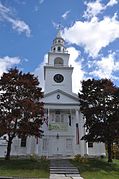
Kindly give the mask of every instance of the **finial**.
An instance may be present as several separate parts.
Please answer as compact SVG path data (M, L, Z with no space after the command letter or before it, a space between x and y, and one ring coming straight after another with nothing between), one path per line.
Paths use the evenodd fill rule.
M60 31L61 29L61 24L60 22L57 26L57 30Z

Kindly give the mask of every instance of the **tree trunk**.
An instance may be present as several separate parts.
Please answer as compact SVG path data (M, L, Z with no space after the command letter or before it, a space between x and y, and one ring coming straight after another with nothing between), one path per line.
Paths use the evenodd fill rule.
M111 142L108 142L107 146L108 154L108 162L112 162L112 146Z
M5 157L6 160L10 160L10 156L11 148L12 140L9 139L7 147L7 153Z

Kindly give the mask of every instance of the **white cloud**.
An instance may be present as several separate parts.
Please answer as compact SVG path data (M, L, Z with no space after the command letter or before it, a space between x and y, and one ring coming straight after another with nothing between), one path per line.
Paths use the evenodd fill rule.
M48 61L48 54L45 54L44 57L44 59L42 63L40 64L39 65L34 71L33 74L38 77L40 84L40 88L41 86L44 91L44 66Z
M62 16L63 20L64 18L65 20L70 12L70 10L69 10L65 12Z
M30 28L24 21L20 20L19 20L15 17L13 17L12 10L6 7L0 3L0 20L1 20L11 23L13 29L17 30L19 33L25 33L28 38L31 34L31 32Z
M107 6L112 6L118 3L119 3L119 1L117 0L110 0L107 4Z
M0 60L0 77L3 73L4 72L5 72L10 68L15 65L19 64L21 60L20 59L19 57L14 57L4 56L6 57L1 57Z
M95 62L97 67L96 66L96 70L95 70L89 74L95 76L99 78L106 78L113 79L117 79L117 77L113 75L114 72L119 71L119 63L116 58L115 55L116 57L115 53L110 53L107 57L103 57L100 61ZM119 80L119 77L118 78Z
M25 32L27 37L29 37L31 33L31 31L28 25L23 21L19 20L15 20L11 18L7 18L8 21L12 23L12 28L15 29L20 33Z
M112 18L106 17L103 19L99 21L98 18L94 17L90 20L92 21L83 21L85 22L80 21L76 21L72 26L68 28L64 28L64 31L63 36L65 40L71 44L75 44L84 47L85 51L89 53L90 56L94 57L98 56L99 53L101 49L107 46L112 42L118 38L119 38L119 22L116 18L116 13Z
M12 15L12 13L11 9L7 8L6 6L2 5L1 1L0 4L0 16L4 16L3 17L7 15L8 14Z
M84 71L82 69L82 65L80 60L82 59L79 59L80 53L81 52L77 50L73 47L69 47L68 49L67 47L68 52L70 55L69 62L69 66L70 64L73 68L74 67L73 73L72 76L72 88L73 92L77 93L77 91L78 93L80 88L81 90L81 81L83 80L84 76Z
M105 6L102 2L101 4L101 0L98 0L94 1L93 2L91 1L87 3L86 1L85 4L87 7L86 11L84 13L83 17L87 18L88 19L96 16L101 13L106 9L108 8L106 7L110 7L113 6L118 3L118 0L109 0L109 1Z
M59 24L53 21L52 22L53 26L56 30L57 29L59 28Z
M20 1L22 0L15 0L15 2L19 4L26 5L26 1L24 0Z
M44 1L45 0L39 0L39 2L41 5Z
M105 6L102 4L101 4L100 0L97 0L93 2L87 2L89 3L85 2L85 3L87 7L86 11L84 12L84 16L85 18L89 18L95 16L101 12L101 11L105 9Z

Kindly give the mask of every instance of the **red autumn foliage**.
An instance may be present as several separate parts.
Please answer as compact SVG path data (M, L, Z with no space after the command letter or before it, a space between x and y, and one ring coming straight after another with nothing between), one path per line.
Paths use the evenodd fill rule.
M0 136L7 134L8 136L8 143L7 150L6 159L10 159L10 155L12 140L17 136L21 137L34 136L41 137L42 133L40 129L42 122L44 118L44 105L42 101L43 95L42 89L39 87L39 83L37 78L33 75L29 73L25 74L18 70L18 69L14 68L9 70L8 73L4 73L0 80L0 101L1 99L0 106Z
M90 80L84 81L82 83L82 90L79 94L79 98L80 102L81 110L86 120L85 122L85 126L87 130L87 133L83 137L82 139L87 141L96 142L103 142L107 144L108 150L108 161L111 162L112 160L111 151L111 147L115 141L119 140L119 88L115 86L114 85L111 80L105 79L98 80L92 79L93 80L89 79Z

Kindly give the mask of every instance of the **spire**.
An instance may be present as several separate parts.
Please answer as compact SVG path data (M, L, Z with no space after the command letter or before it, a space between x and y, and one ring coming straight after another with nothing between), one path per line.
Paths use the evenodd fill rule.
M62 38L61 33L61 25L59 23L57 30L58 31L56 37L57 38Z
M61 34L61 30L59 30L56 36L58 38L62 38Z

